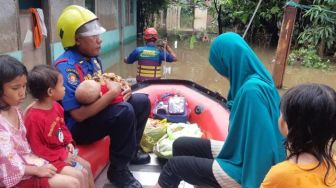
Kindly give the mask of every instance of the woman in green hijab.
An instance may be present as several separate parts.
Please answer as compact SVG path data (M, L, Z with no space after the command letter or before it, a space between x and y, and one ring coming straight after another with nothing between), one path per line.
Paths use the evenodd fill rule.
M226 33L218 36L212 43L210 48L209 61L217 72L228 79L230 83L230 89L228 95L228 105L230 109L229 128L228 136L224 142L193 138L180 138L175 141L173 147L173 153L174 157L168 161L161 173L157 186L165 188L172 187L178 187L179 183L183 180L191 184L200 186L223 187L238 187L255 188L260 187L261 182L271 166L285 159L284 139L281 135L278 129L277 123L279 115L279 109L280 97L273 83L272 78L257 56L241 36L235 33Z

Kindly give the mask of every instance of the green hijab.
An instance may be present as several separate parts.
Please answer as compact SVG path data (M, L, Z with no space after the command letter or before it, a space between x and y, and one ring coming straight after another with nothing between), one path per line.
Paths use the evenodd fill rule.
M230 89L228 95L229 106L231 110L229 121L229 132L224 145L216 159L226 173L244 187L259 187L264 177L270 168L277 163L285 160L285 149L283 145L284 139L281 135L278 129L278 123L280 97L273 83L272 78L257 56L241 36L235 33L226 33L217 37L211 44L210 51L209 61L216 71L228 79L230 83Z

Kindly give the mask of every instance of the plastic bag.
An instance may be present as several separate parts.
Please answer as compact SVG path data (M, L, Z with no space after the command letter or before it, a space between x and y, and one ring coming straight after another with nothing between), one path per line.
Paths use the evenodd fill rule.
M178 94L168 93L166 93L161 95L159 99L156 101L154 106L153 113L154 118L159 119L166 119L170 122L176 123L183 122L183 123L187 122L189 117L189 113L186 100L185 97Z
M157 142L160 138L166 134L167 127L169 124L166 119L160 120L156 120L149 118L146 125L142 138L140 142L140 145L144 152L151 152L153 151L153 147Z
M168 159L172 157L172 146L174 141L178 138L183 136L190 137L196 137L200 138L202 135L202 133L200 129L197 124L173 123L175 124L173 124L169 125L167 129L167 134L166 134L154 145L153 152L159 157Z
M169 98L168 103L168 113L171 114L183 114L185 111L185 104L186 106L185 98L183 97L178 96L174 96L174 97Z

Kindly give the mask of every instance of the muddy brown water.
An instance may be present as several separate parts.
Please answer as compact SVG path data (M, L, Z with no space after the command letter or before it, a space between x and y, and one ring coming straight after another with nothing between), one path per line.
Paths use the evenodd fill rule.
M164 76L165 78L190 80L199 84L213 91L215 91L226 97L229 86L229 82L215 71L208 62L208 54L210 43L208 42L196 42L193 49L190 49L189 43L177 42L177 48L173 48L177 54L178 60L177 62L169 63L163 63L163 67L168 67L169 73ZM288 89L296 85L303 83L320 83L328 85L335 89L336 89L336 69L330 71L308 68L301 66L286 66L286 69L284 77L283 88L278 90L282 94ZM111 71L122 76L122 77L133 81L136 74L136 63L131 65L126 64L121 61L122 57L121 55L119 62L115 63L106 70ZM275 49L273 48L257 46L253 46L254 50L269 71L271 72L273 63L272 62L275 57ZM124 53L126 57L136 46L136 43L135 42L125 45ZM169 42L174 44L174 40Z
M177 54L178 60L177 62L169 63L163 63L163 67L168 67L169 73L164 76L165 78L172 79L183 79L192 81L220 94L226 98L229 86L229 82L223 77L218 74L211 66L208 61L208 54L210 43L208 42L196 42L193 49L190 49L190 46L188 42L179 42L178 40L177 45L174 49ZM286 69L284 77L283 88L278 90L282 94L288 89L298 84L305 83L320 83L328 85L335 89L336 89L336 67L332 71L328 71L303 67L301 66L286 66ZM124 45L119 49L109 53L101 55L102 62L107 72L113 72L125 78L134 82L135 78L137 65L135 64L130 65L123 63L123 58L129 54L137 45L136 41ZM257 46L256 45L252 47L256 53L269 71L272 71L272 62L275 56L275 49L273 48ZM32 101L31 97L29 95L22 106L25 107ZM169 41L171 45L175 41Z

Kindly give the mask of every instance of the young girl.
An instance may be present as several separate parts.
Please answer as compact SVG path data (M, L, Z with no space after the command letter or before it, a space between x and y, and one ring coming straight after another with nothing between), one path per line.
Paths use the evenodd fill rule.
M65 93L65 89L63 85L63 77L54 67L47 65L38 65L33 68L29 74L28 81L29 90L32 96L37 99L27 110L25 116L25 123L27 130L27 138L34 153L47 160L56 167L58 173L71 176L77 178L81 183L81 187L94 187L94 181L89 162L76 155L71 134L64 122L64 112L62 107L57 101L62 99Z
M32 154L31 149L26 138L26 130L20 113L18 107L24 100L26 96L27 70L24 65L14 58L6 55L0 55L0 146L0 187L6 187L33 188L65 187L70 188L79 188L79 181L72 177L58 174L56 174L56 168L51 164L47 164L47 161Z
M279 119L279 129L283 135L287 137L285 144L289 154L286 161L280 163L272 167L265 178L261 186L263 188L286 188L303 187L307 188L312 187L336 187L336 168L333 156L333 149L332 147L336 137L336 92L328 86L319 84L306 84L297 86L287 91L284 95L281 101L281 115Z

